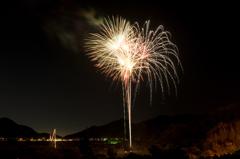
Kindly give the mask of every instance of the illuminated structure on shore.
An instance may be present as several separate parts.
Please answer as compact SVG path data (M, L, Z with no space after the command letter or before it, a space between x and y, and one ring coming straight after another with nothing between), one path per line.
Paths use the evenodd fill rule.
M52 141L54 144L55 149L56 147L56 128L55 130L54 128L52 133L50 133L50 136L49 141Z

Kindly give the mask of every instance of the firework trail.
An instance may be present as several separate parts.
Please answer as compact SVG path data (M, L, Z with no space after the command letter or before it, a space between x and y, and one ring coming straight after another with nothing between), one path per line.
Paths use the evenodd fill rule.
M123 85L124 101L126 101L128 111L129 125L129 134L130 148L132 144L131 137L131 88L132 82L136 83L134 91L134 101L140 85L140 79L143 79L143 74L147 74L147 80L150 87L150 103L151 105L152 98L153 82L156 90L158 81L160 84L163 95L164 93L163 84L163 78L165 78L169 94L170 92L168 79L170 78L173 82L175 89L177 89L174 77L179 81L175 66L169 56L174 56L177 60L179 65L182 67L178 56L177 46L172 43L169 39L170 33L164 30L163 26L160 25L155 31L149 31L149 27L150 21L146 21L142 28L139 27L138 23L130 24L130 22L123 18L119 17L112 17L112 19L108 18L101 24L101 33L91 33L89 38L87 39L86 46L89 58L97 62L95 66L99 68L107 77L111 77L115 81L122 81ZM169 71L173 71L173 74Z

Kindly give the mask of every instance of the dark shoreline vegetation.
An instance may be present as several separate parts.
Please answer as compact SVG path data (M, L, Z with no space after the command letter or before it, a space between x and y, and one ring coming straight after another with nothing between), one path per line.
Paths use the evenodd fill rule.
M170 159L174 158L181 159L188 159L193 157L187 156L185 151L181 149L172 149L164 150L156 145L152 146L148 149L150 153L148 155L136 153L128 153L118 156L117 151L125 146L120 144L116 145L108 145L108 149L101 147L97 146L93 146L89 141L85 141L83 140L79 142L59 142L57 148L55 149L52 142L32 142L28 141L24 142L20 142L16 140L11 140L9 141L0 141L0 158L9 159L17 159L15 158L22 159L103 159L107 158L112 159L130 158L155 159L155 158ZM202 156L198 159L210 159L208 158L217 159L236 159L240 157L240 151L237 151L233 154L229 154L218 157L217 155L213 156L204 157Z
M234 103L223 108L217 110L207 115L200 115L196 116L192 115L180 115L171 117L161 115L156 118L132 125L133 135L133 153L124 155L124 144L116 141L115 144L96 142L90 139L107 137L110 138L123 138L123 125L123 119L101 126L94 126L77 133L65 136L64 139L79 139L79 141L65 141L57 142L57 148L54 149L53 143L47 141L35 142L28 140L32 137L30 132L38 136L41 135L30 128L26 126L20 126L13 122L4 123L3 121L11 121L9 118L8 120L0 118L1 129L0 132L0 138L7 138L9 139L0 141L0 158L86 158L161 158L165 159L170 158L188 158L192 159L203 158L240 158L240 103ZM26 141L18 141L22 134L25 134ZM123 151L122 155L117 155ZM46 136L47 139L47 134L41 134Z

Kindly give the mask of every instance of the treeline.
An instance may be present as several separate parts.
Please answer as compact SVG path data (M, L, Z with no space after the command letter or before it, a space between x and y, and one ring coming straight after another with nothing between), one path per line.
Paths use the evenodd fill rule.
M240 148L240 121L238 120L233 121L228 123L219 122L217 126L216 126L207 133L207 135L206 139L203 143L203 149L202 156L212 156L216 155L220 156L228 154L232 154L239 150Z
M218 156L229 155L233 154L240 150L240 103L235 103L224 108L218 110L210 114L204 118L200 120L194 120L186 122L178 123L171 123L164 131L158 132L152 132L152 134L157 134L152 137L148 136L147 144L149 145L153 144L154 145L163 151L167 151L179 149L184 150L189 158L210 157Z

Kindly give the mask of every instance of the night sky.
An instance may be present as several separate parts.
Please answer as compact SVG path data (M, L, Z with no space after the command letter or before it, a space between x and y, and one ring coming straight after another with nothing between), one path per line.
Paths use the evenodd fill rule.
M153 93L152 106L150 100L149 88L145 82L141 82L140 94L136 97L136 101L132 110L132 121L135 123L154 118L159 115L200 114L205 114L239 100L240 93L239 50L239 12L236 4L195 2L188 3L184 2L147 1L143 3L130 1L106 1L102 2L94 1L83 2L70 0L36 0L29 0L24 2L16 1L6 2L1 5L0 48L0 117L8 117L17 123L29 126L38 132L51 132L54 127L59 135L63 136L81 131L92 126L99 126L123 118L122 97L121 84L117 85L117 81L112 84L111 78L105 78L86 55L83 48L84 40L90 32L98 32L101 19L109 15L119 15L133 22L137 22L142 26L146 20L150 20L150 29L155 30L158 25L163 25L165 30L170 32L172 36L170 40L178 46L180 58L184 71L177 67L180 83L178 84L177 99L173 84L170 80L171 92L168 96L166 83L163 83L165 92L163 100L160 87Z

